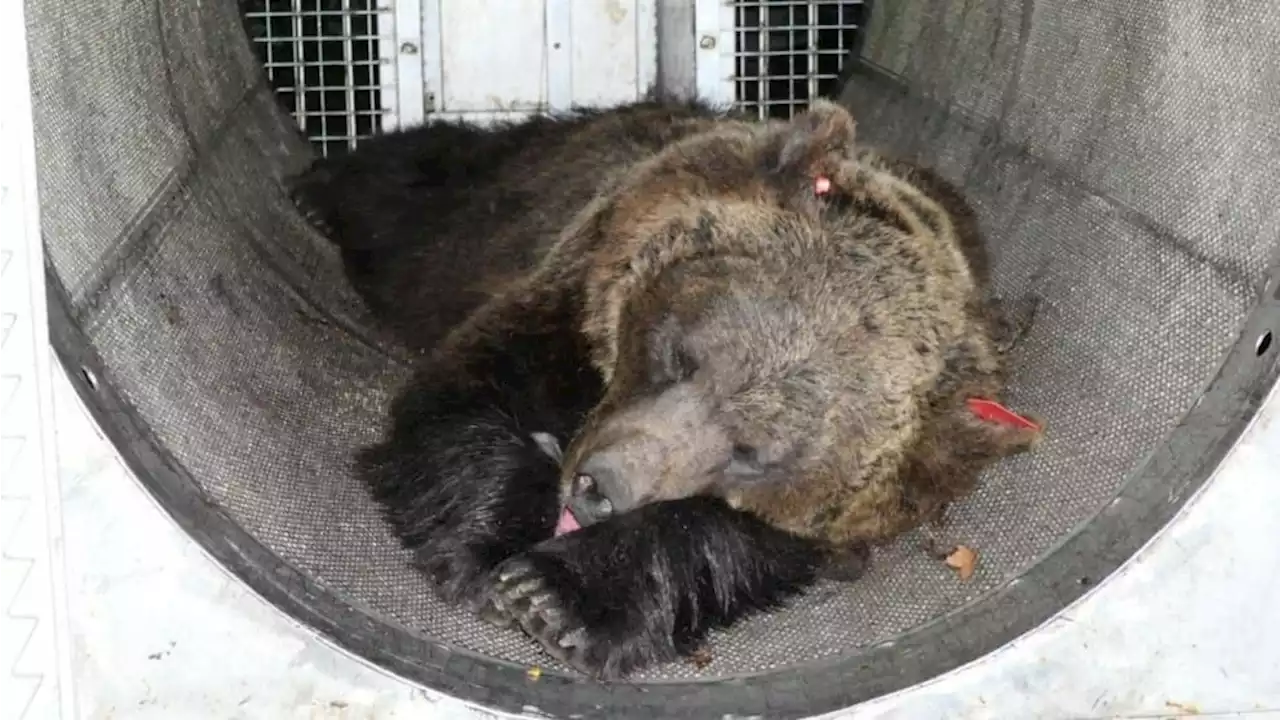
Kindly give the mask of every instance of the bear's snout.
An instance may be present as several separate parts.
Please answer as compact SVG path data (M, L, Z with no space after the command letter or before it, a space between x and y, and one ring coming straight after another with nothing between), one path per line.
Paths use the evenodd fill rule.
M716 482L727 460L732 445L727 434L714 419L714 402L697 388L685 385L673 388L660 396L636 402L603 418L575 441L564 468L566 504L583 526L656 502L685 498L708 491Z
M606 456L597 454L587 458L579 467L570 487L570 493L567 505L580 525L587 526L608 518L616 512L625 512L632 504L624 499L626 495L619 470Z

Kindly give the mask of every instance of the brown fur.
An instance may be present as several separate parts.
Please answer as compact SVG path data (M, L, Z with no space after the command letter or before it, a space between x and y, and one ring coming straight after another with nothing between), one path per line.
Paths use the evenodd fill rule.
M465 603L499 626L518 625L553 656L588 674L608 679L689 651L712 629L784 603L820 576L855 579L866 565L868 546L940 514L995 459L1028 448L1040 435L981 421L965 405L971 396L999 399L1007 321L985 295L987 265L975 218L958 192L929 172L857 147L852 117L824 101L789 122L755 123L727 118L704 106L653 101L487 129L444 123L370 139L354 153L319 163L296 184L298 204L340 247L348 275L377 315L409 345L425 354L391 407L388 434L357 454L355 466L401 540L444 600Z
M516 279L447 338L435 357L445 364L482 339L500 337L509 323L526 321L571 296L581 303L579 325L595 368L606 383L606 394L564 454L566 486L584 457L602 445L630 441L641 503L712 492L788 531L840 545L889 538L936 514L973 487L977 474L993 460L1031 447L1039 433L1005 428L973 418L964 402L969 397L999 398L1004 380L991 305L983 296L987 270L976 222L958 192L931 173L854 147L853 121L842 108L820 101L793 123L689 122L686 133L652 156L610 177L527 275ZM726 437L708 435L703 399L655 404L643 367L649 333L685 305L700 309L742 294L759 299L781 298L779 308L752 312L749 299L735 318L758 326L722 328L721 337L747 337L762 348L753 362L719 355L709 363L773 382L765 392L744 379L703 378L717 402L739 403L741 414L774 422L760 441L804 442L784 481L749 484L717 482L704 473L688 472L712 446L723 449ZM789 407L788 382L807 388L805 408ZM833 181L830 195L818 198L811 189L819 173ZM768 329L786 327L785 337Z

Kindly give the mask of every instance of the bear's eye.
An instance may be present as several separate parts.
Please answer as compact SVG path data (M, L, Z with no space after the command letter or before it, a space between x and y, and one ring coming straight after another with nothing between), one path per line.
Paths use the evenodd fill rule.
M657 389L664 389L676 383L688 380L697 369L697 365L691 356L676 347L668 346L655 349L652 360L649 365L649 382Z
M690 379L698 369L698 364L696 360L688 351L683 348L676 348L673 353L672 362L672 377L678 382Z
M742 477L752 477L760 475L764 472L760 462L759 453L755 447L742 443L737 443L733 446L731 457L725 472L731 475Z
M689 380L698 369L698 363L691 354L679 347L671 347L659 356L652 369L651 381L655 386L664 387Z

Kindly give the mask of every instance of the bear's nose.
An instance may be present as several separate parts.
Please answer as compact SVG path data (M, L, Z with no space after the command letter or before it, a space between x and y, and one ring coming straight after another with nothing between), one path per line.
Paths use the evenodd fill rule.
M593 476L585 474L579 474L574 478L571 488L571 494L568 504L575 518L581 526L587 526L603 520L612 515L614 509L612 502L599 491L597 482Z
M621 484L621 475L606 458L597 455L589 458L579 465L571 487L569 504L580 524L584 526L606 519L622 508L623 488Z

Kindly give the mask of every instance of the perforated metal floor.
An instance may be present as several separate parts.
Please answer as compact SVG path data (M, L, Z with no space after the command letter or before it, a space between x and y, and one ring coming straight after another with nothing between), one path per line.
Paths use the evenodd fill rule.
M992 239L1000 293L1043 297L1035 327L1017 353L1011 403L1049 419L1048 441L1035 453L1010 460L990 474L978 496L954 508L949 534L980 552L979 572L968 583L906 541L876 556L872 576L854 585L821 585L787 612L753 619L714 639L710 666L673 663L638 677L649 689L600 690L560 673L522 634L492 629L434 600L347 471L351 450L375 437L390 390L403 369L364 328L366 321L329 248L294 215L279 185L311 152L272 97L231 3L83 2L28 0L43 226L48 247L56 345L101 421L143 481L212 553L287 611L385 667L482 703L606 717L677 714L762 708L784 715L823 710L929 676L986 650L1040 620L1101 577L1165 520L1247 418L1257 388L1271 380L1256 351L1270 307L1255 307L1280 239L1280 7L1258 0L1211 12L1169 0L1136 3L892 2L873 8L867 46L845 94L864 138L925 160L966 186ZM524 680L523 665L547 668L539 684ZM701 682L747 674L752 682Z

